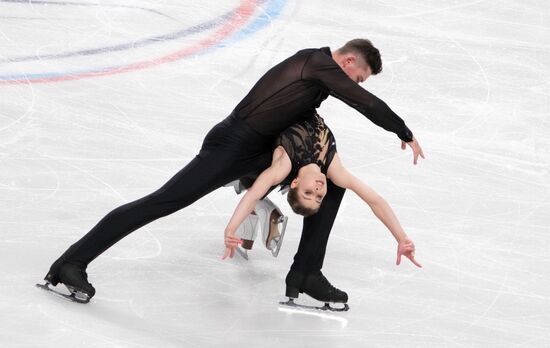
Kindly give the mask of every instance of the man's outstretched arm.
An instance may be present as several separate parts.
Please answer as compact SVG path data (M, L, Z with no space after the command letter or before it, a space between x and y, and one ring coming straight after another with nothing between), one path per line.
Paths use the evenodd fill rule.
M306 80L311 80L327 89L328 93L341 100L361 113L375 124L386 130L394 133L400 138L402 142L408 144L413 151L414 161L415 165L419 156L424 158L423 152L418 142L414 137L413 134L402 119L383 101L368 91L363 88L356 82L349 78L336 62L329 56L321 52L314 52L304 67L302 74L302 78Z

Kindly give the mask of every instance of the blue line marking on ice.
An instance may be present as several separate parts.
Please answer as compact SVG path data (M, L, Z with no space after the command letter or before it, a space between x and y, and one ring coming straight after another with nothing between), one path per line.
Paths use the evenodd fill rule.
M244 39L272 23L273 19L280 15L284 7L287 0L267 0L265 9L262 14L246 26L218 44L191 55L189 57L210 53L215 50L223 48ZM54 72L27 74L9 75L0 75L0 80L8 81L19 80L29 80L53 78L66 76L97 73L115 70L118 68L122 68L126 65L115 66L96 68L91 68L80 70L75 70L68 72ZM179 32L179 34L187 34L198 29L199 25ZM205 27L210 27L213 21L209 21ZM222 16L224 19L228 14ZM143 41L148 41L152 39L146 39ZM90 50L89 54L95 50ZM105 49L97 49L102 51Z

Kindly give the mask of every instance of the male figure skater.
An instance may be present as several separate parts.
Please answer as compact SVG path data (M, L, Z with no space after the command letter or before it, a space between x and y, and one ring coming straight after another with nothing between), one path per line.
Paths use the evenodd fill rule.
M355 39L333 52L328 47L302 50L273 67L263 75L228 117L212 128L206 136L198 155L158 190L138 200L122 205L112 211L53 263L45 278L46 286L62 283L71 291L73 299L80 302L88 302L95 293L94 287L87 281L86 266L112 245L133 231L159 218L176 212L216 189L249 173L262 171L270 165L273 142L282 131L293 124L314 115L321 102L331 95L343 101L364 115L377 125L398 135L404 150L407 143L413 151L415 165L419 156L423 157L422 149L405 123L381 100L358 85L372 75L381 72L382 64L379 52L369 40ZM340 291L332 286L321 272L328 237L345 190L337 187L329 181L327 194L318 213L304 219L301 242L286 280L286 284L323 302L342 302Z

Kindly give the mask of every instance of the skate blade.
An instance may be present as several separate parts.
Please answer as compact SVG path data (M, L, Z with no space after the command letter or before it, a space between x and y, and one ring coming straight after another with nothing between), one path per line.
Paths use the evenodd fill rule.
M294 299L290 298L286 301L283 301L279 302L279 305L296 309L302 309L320 311L343 312L348 311L349 307L347 303L342 304L345 306L341 307L333 307L327 302L322 306L305 305L299 304L294 302Z
M237 250L236 248L238 254L246 260L249 260L249 257L246 249L244 249L239 246L238 248L237 246Z
M280 251L285 233L288 220L288 216L282 216L278 219L278 223L281 223L282 225L280 232L279 239L277 242L275 247L271 250L272 254L273 257L277 257Z
M67 299L73 302L82 303L87 303L91 300L88 295L82 292L71 287L67 287L71 293L70 295L60 292L50 287L51 283L47 282L44 284L35 284L37 287L50 292L57 296Z

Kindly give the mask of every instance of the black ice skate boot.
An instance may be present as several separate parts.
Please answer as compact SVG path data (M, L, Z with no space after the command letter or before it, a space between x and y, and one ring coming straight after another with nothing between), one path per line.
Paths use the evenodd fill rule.
M311 309L315 309L337 311L347 311L349 307L346 302L348 301L348 294L338 289L331 285L324 275L319 271L305 275L305 274L290 270L286 278L286 295L290 299L286 302L281 302L281 304L293 307L298 307ZM307 306L294 303L294 299L298 298L299 293L304 293L317 300L325 303L325 306ZM344 303L344 307L335 308L330 306L330 303Z
M53 263L44 279L47 283L43 285L37 283L37 286L50 291L76 302L83 303L88 303L91 298L95 295L95 288L88 282L85 268L65 261L62 257ZM49 284L55 286L59 283L64 284L71 293L71 295L66 295L50 288Z
M348 300L348 296L346 292L340 290L333 286L321 272L322 271L317 272L308 274L305 278L304 283L302 287L302 291L317 300L323 302L342 303L346 303Z
M303 273L290 270L286 277L285 281L286 285L286 291L285 295L290 298L294 299L299 297L299 293L303 293L302 288L305 278L305 274Z

